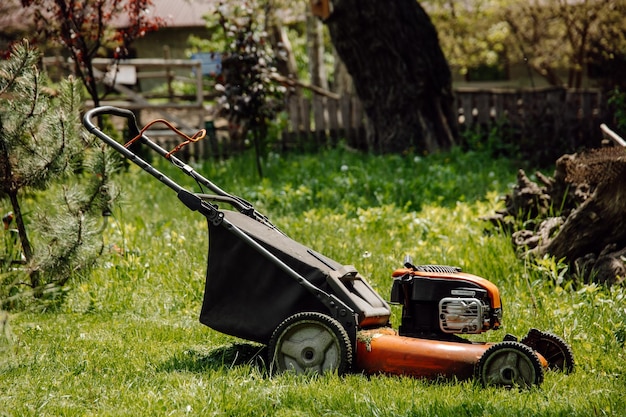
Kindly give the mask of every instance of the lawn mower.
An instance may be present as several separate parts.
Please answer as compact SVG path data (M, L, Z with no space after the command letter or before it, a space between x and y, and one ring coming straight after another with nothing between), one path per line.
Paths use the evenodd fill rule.
M205 216L208 224L209 244L205 288L199 320L203 324L222 333L267 345L268 361L271 371L304 373L347 372L406 375L422 378L476 379L486 386L531 386L541 384L545 370L572 372L575 359L567 342L553 334L532 328L521 340L508 334L498 343L468 341L463 335L477 334L500 328L502 320L501 296L497 287L486 279L463 272L460 268L438 265L415 265L409 256L393 274L389 304L380 296L354 266L339 263L290 238L243 198L227 193L173 154L183 146L203 137L203 131L190 137L167 125L186 139L172 151L166 150L145 134L149 125L140 130L131 110L105 106L88 110L82 122L90 132L174 191L186 207ZM202 192L188 191L158 170L132 150L136 146L146 147L160 155L195 181ZM126 118L131 139L123 145L99 129L91 120L104 114ZM402 306L401 322L397 330L391 327L391 302Z

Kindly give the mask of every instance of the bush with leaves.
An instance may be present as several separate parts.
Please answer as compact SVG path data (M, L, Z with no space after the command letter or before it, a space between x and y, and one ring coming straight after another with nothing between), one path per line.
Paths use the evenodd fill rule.
M73 60L74 72L83 83L95 106L99 105L100 100L109 92L110 84L102 91L103 76L94 67L94 59L105 54L107 49L113 53L112 68L117 60L129 57L131 44L137 39L143 37L146 33L157 30L166 24L164 20L151 14L151 10L154 6L152 0L84 0L78 1L56 0L22 0L22 5L33 14L36 30L32 31L34 38L43 43L47 43L64 48ZM113 28L113 23L124 22L125 28Z
M80 125L80 108L82 104L79 83L70 79L63 82L55 89L50 88L45 77L38 69L39 53L24 41L13 48L8 59L0 62L0 203L6 212L3 217L5 228L4 247L0 254L0 308L9 308L32 296L40 299L53 297L71 279L92 266L103 247L101 235L103 214L109 213L115 193L108 181L117 164L110 152L89 142ZM34 211L39 199L57 201L55 213Z
M223 46L222 57L222 72L215 88L223 94L218 101L220 112L229 120L231 127L231 138L245 140L250 133L255 148L257 168L260 176L263 177L261 160L267 151L268 141L268 126L275 118L284 105L283 98L285 88L276 81L278 73L277 64L279 51L273 50L265 32L258 21L257 14L258 6L247 2L239 2L229 3L221 2L216 11L217 20L213 27L214 36L222 38L213 40Z
M616 127L621 135L626 135L626 92L622 91L621 89L616 87L612 92L608 101L608 103L612 109L614 114L614 119Z

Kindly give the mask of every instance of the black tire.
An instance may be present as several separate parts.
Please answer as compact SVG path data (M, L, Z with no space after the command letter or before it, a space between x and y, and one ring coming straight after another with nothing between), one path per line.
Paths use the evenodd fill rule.
M476 378L480 380L483 386L494 386L530 388L533 384L539 386L543 381L543 369L540 360L531 348L521 343L512 341L506 341L495 344L486 350L479 360L476 367Z
M564 340L558 336L548 332L540 331L536 329L531 329L527 335L520 341L543 356L547 360L549 369L555 371L560 371L566 374L573 372L575 368L575 362L573 353L570 346Z
M270 339L268 347L269 362L272 370L277 372L292 371L298 374L323 374L329 372L336 372L340 375L350 371L352 364L352 346L347 332L339 322L327 315L316 312L302 312L289 317L282 322L275 330Z

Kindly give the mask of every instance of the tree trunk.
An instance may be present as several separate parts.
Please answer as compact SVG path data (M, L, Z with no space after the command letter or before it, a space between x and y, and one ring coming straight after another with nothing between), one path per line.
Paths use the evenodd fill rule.
M297 79L297 66L293 52L293 49L284 26L276 23L275 19L272 19L273 24L265 30L270 34L269 38L273 49L276 51L283 50L285 54L284 58L278 59L277 64L278 73L284 77Z
M328 89L328 84L324 64L324 51L322 25L316 18L309 13L307 13L307 48L309 60L309 71L311 75L311 85L318 86L324 89Z
M375 146L379 152L431 152L448 148L456 143L457 125L453 104L453 98L450 69L440 47L436 30L427 14L415 0L376 1L334 0L333 12L325 22L328 26L333 44L352 76L356 91L373 126Z
M11 190L8 194L9 196L16 223L23 254L27 263L31 262L33 258L33 250L29 240L24 222L23 216L17 195L17 190ZM41 295L39 286L40 284L39 271L35 269L30 271L29 275L31 287L35 290L35 296Z
M558 258L577 259L591 252L597 253L608 245L616 242L622 244L626 243L626 217L624 211L626 200L626 182L622 181L626 173L626 157L621 160L614 161L601 168L619 173L613 176L614 180L601 182L589 198L570 214L558 233L549 241L539 247L540 255L550 254Z

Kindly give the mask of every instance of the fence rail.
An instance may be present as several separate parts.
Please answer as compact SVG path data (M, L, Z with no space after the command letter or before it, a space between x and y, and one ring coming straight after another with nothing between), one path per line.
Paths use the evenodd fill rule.
M491 129L498 129L498 134L506 144L514 147L535 162L551 163L560 155L578 150L583 147L598 147L603 137L600 125L607 122L610 117L607 108L605 95L597 90L575 91L556 89L512 91L463 89L455 91L455 107L457 111L459 129L463 131L472 130L475 138L486 141ZM374 150L374 144L368 131L363 107L356 96L344 96L337 100L329 97L314 96L313 98L291 97L286 102L287 120L280 137L275 144L278 151L303 151L317 149L322 146L334 146L340 141L352 148L367 151ZM189 156L197 159L222 158L241 152L245 147L240 140L231 140L225 132L208 142L195 144L185 151ZM175 139L162 138L167 142Z
M559 88L549 88L538 90L505 91L489 90L457 90L455 96L460 128L465 129L479 126L485 128L504 125L508 127L510 134L508 140L524 145L536 146L565 145L572 151L581 147L599 146L602 136L599 125L609 118L605 94L599 90L570 90Z
M455 90L455 107L461 132L470 129L484 133L496 128L500 129L499 136L523 152L571 152L579 148L598 146L602 140L601 123L611 123L605 96L600 90L570 90L559 88L513 90L460 88ZM334 145L341 140L351 147L369 152L376 147L361 104L356 96L330 97L316 95L310 98L292 96L286 101L287 122L276 145L280 150L304 150ZM160 114L186 131L193 132L205 123L206 113L203 102L209 97L204 90L200 60L137 59L120 62L120 66L130 71L131 85L134 79L161 78L167 85L166 103L154 104L149 94L136 91L118 82L113 85L125 100L118 105L134 109L139 117L144 110ZM241 151L244 147L240 140L232 140L220 134L220 140L195 144L187 150L196 158L223 157ZM195 85L195 94L188 97L173 97L172 81L182 79ZM48 70L66 68L70 63L61 57L44 58L44 63ZM110 70L111 60L94 60L97 70L103 74ZM185 77L176 74L175 70L183 68ZM117 72L120 79L125 73Z
M579 148L598 146L603 138L599 125L609 118L605 94L598 90L570 90L559 88L552 88L528 90L493 90L464 88L455 90L455 106L460 131L473 129L486 135L491 129L498 128L504 140L526 152L532 152L538 147L544 148L541 152L572 152ZM292 97L287 102L288 122L281 137L281 147L288 149L296 149L334 143L342 138L348 146L364 150L373 150L373 144L368 134L363 109L357 97L342 97L339 101L320 96L310 99Z
M368 149L366 126L366 121L362 105L356 96L344 96L337 100L327 97L315 96L311 99L293 96L287 100L286 107L289 122L283 131L281 140L283 148L304 148L323 145L335 145L340 139L346 141L349 145L359 149Z

